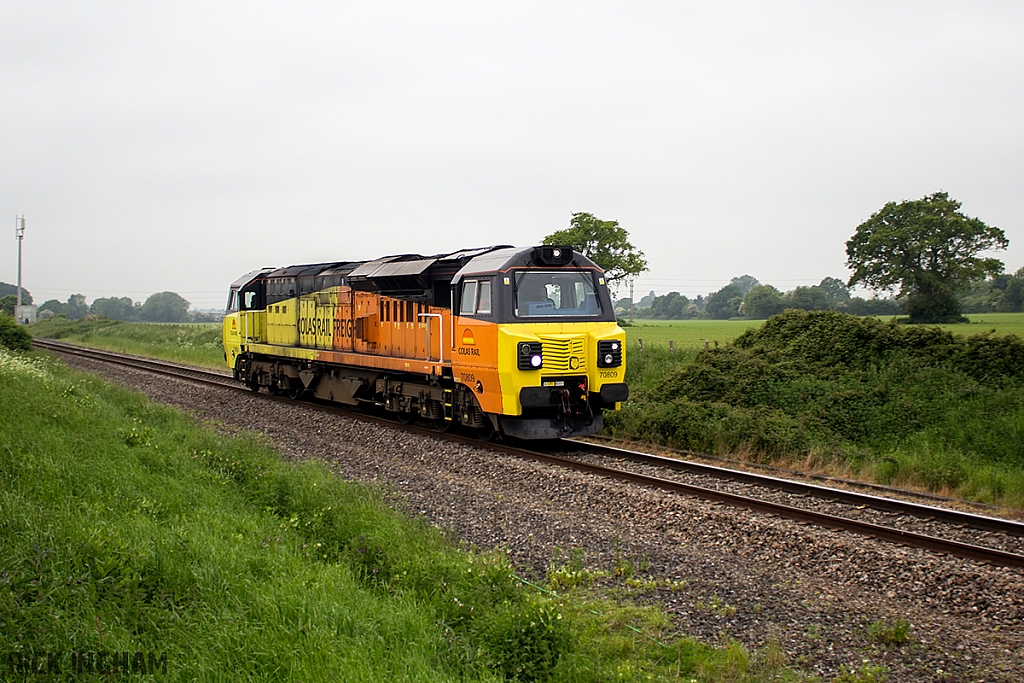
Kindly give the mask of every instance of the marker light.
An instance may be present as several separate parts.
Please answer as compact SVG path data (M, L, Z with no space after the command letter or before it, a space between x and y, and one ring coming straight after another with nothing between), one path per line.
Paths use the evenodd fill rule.
M598 354L597 358L598 362L598 367L618 367L622 365L623 359L623 354L622 343L618 340L600 340L597 345Z
M520 342L518 345L518 355L517 366L519 370L531 370L540 369L543 365L543 347L541 342Z

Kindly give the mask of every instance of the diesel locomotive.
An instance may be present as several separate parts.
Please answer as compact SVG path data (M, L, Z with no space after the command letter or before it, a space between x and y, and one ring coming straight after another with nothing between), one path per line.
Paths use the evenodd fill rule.
M235 377L249 386L295 397L305 393L337 403L381 407L402 421L429 420L440 430L459 424L488 439L496 433L523 439L549 439L592 434L603 428L602 411L617 408L629 397L625 377L625 336L614 315L605 275L594 263L568 246L513 247L504 245L431 256L405 254L368 261L332 262L253 271L231 285L223 332L224 356Z

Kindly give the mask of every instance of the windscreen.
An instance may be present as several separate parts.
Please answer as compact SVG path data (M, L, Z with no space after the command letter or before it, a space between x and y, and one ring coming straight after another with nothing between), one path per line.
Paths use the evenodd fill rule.
M600 302L595 289L592 271L540 271L532 270L516 273L515 304L515 316L522 318L565 317L595 317L601 314Z

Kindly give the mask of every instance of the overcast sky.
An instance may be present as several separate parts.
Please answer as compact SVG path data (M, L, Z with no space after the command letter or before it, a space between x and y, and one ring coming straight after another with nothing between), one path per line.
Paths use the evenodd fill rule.
M602 2L257 2L6 2L0 14L0 221L8 225L0 254L0 281L16 282L15 214L27 216L23 281L38 302L70 295L145 297L156 291L175 290L199 308L222 306L229 283L251 268L415 252L430 254L489 244L533 245L581 211L619 221L651 263L636 290L693 295L713 291L745 272L785 290L830 276L846 278L845 241L881 205L944 190L963 204L962 210L1004 230L1012 245L998 255L1012 272L1024 265L1024 10L1023 2Z

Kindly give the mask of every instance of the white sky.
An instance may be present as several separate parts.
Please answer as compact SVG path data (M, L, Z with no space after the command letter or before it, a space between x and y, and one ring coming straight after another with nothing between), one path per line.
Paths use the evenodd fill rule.
M785 290L829 276L845 278L845 240L882 204L944 190L963 203L963 211L1005 231L1012 245L999 255L1011 273L1024 264L1024 2L1005 2L575 2L174 2L6 2L0 15L0 221L9 225L0 252L0 281L16 282L15 214L26 216L24 283L38 302L70 295L145 297L156 291L175 290L199 308L220 307L229 283L252 268L413 252L428 254L497 243L532 245L582 211L619 221L651 263L636 292L707 294L745 272Z

